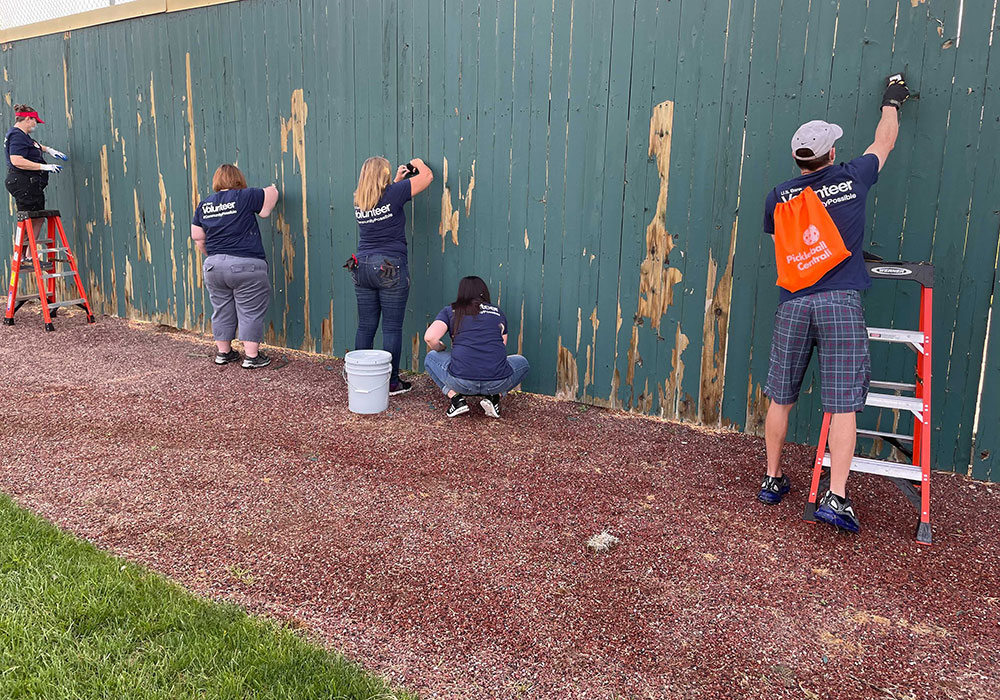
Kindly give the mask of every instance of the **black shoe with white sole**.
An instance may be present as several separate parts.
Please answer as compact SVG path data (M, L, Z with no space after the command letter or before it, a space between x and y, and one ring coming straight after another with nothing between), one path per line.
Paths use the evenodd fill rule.
M231 349L228 353L217 353L214 360L215 364L219 365L223 365L238 361L242 358L239 352Z
M449 407L447 410L446 415L450 418L469 412L470 409L464 396L459 394L457 394L451 398Z
M490 395L482 398L480 404L487 416L494 418L500 418L500 395Z
M244 359L242 363L242 367L248 369L254 369L264 367L271 363L271 358L262 351L259 351L257 355L253 357L247 356Z

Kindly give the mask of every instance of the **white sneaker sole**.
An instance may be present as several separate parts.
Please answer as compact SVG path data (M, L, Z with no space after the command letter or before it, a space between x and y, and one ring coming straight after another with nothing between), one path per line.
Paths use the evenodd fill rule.
M450 411L446 413L448 418L452 418L469 412L470 408L466 405L454 411Z
M483 398L480 403L480 404L486 415L492 418L500 418L499 414L492 402L488 399Z

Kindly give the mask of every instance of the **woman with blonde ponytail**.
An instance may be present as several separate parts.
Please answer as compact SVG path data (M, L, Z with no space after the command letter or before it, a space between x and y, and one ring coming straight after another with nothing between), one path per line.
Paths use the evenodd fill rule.
M384 350L392 354L392 367L390 379L390 396L410 391L411 384L399 378L399 366L402 343L402 328L409 288L404 206L413 196L427 189L433 179L431 169L418 157L398 167L393 178L389 161L382 157L370 157L362 166L354 198L355 212L359 230L358 250L350 265L358 303L358 324L355 349L371 349L381 319Z

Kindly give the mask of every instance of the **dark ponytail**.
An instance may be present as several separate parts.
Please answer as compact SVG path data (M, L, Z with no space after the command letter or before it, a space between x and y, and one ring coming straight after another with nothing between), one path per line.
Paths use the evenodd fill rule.
M480 278L476 276L466 276L460 281L457 298L451 305L454 314L451 334L453 338L457 335L464 317L478 315L481 304L492 304L487 284Z

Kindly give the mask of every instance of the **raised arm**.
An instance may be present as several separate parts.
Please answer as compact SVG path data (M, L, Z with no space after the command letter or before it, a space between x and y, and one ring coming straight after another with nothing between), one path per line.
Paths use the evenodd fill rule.
M899 124L898 111L894 107L886 106L882 108L881 118L876 128L874 140L865 152L866 155L870 153L875 154L879 160L879 171L884 166L889 154L893 150L898 134Z
M264 193L264 202L261 210L258 215L265 218L270 215L279 198L279 193L275 185L273 184L263 189Z
M428 328L425 333L424 340L430 350L437 351L444 351L446 347L442 340L444 336L448 331L448 326L443 321L435 320Z
M865 152L866 155L871 153L876 155L879 161L879 170L881 170L894 146L898 135L899 123L899 113L902 105L909 96L909 91L902 74L895 74L888 78L881 105L881 118L876 128L874 141Z
M433 173L427 164L419 158L413 158L410 162L419 170L418 174L410 178L411 186L411 197L427 189L433 180Z

